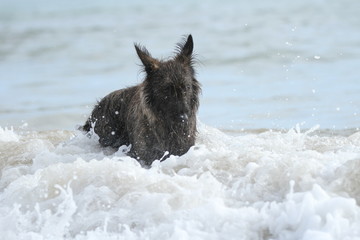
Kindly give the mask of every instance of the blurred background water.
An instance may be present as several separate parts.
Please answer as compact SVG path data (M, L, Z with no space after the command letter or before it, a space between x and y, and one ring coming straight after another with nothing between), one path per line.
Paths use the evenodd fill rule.
M168 57L173 53L175 45L185 35L191 33L194 38L197 57L197 77L203 88L199 116L201 122L228 131L237 131L253 129L288 129L300 122L306 129L318 124L324 129L355 129L360 126L360 19L359 15L360 1L353 0L241 1L146 1L142 0L122 1L89 1L1 0L0 8L0 126L18 126L27 123L31 129L41 130L58 129L73 129L85 120L97 100L114 90L140 83L143 77L133 45L135 41L145 45L154 57Z

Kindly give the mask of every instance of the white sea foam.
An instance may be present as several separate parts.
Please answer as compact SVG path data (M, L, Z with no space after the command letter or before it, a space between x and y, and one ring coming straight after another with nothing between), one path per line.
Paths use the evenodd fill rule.
M9 128L5 127L5 128L0 127L0 142L17 142L19 140L17 136L13 131L13 127Z
M95 137L89 138L78 132L62 131L37 132L21 130L0 129L0 156L1 170L0 193L0 234L3 239L312 239L360 239L360 177L358 171L360 167L360 132L347 136L319 136L314 129L302 133L298 127L285 132L266 131L261 133L230 136L200 123L197 143L183 156L172 156L163 162L155 161L151 169L143 169L136 160L125 155L125 147L116 152L110 149L100 149Z

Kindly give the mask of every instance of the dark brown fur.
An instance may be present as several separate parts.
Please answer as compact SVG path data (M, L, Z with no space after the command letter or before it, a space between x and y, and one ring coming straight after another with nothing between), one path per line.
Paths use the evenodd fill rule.
M181 155L187 152L190 147L194 145L196 133L196 114L199 104L200 85L195 78L195 72L193 66L193 40L191 35L182 43L178 44L178 49L174 58L166 61L152 58L146 48L135 44L135 48L139 57L143 64L146 77L141 84L131 87L115 91L104 97L94 108L91 115L83 127L88 133L92 127L99 138L100 144L105 147L110 146L114 148L118 148L123 145L131 145L130 155L136 158L146 165L150 165L155 159L164 159L164 155Z

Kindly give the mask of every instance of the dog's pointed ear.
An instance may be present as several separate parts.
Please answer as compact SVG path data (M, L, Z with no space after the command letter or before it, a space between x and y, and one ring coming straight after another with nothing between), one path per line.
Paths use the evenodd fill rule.
M141 47L140 45L136 44L134 44L137 54L139 57L142 63L145 68L146 73L150 73L159 68L159 61L151 57L150 53L148 51L145 47Z
M193 50L194 45L192 36L191 33L183 43L178 44L178 51L179 51L177 56L176 59L184 62L188 62L190 63L191 61Z
M191 57L193 50L193 45L194 47L192 35L190 34L187 39L186 42L183 47L181 51L181 55L188 57Z

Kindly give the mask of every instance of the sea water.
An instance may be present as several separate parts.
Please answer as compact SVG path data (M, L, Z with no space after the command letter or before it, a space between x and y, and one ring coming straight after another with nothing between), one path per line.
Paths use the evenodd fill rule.
M79 132L61 130L45 132L0 128L1 175L0 188L0 230L2 239L311 239L360 239L360 177L358 171L360 167L360 133L356 132L348 136L321 134L317 126L305 132L298 126L286 132L269 131L232 136L223 133L217 129L199 123L199 132L196 144L183 156L172 156L163 162L155 161L150 169L143 169L136 160L124 155L127 150L125 146L116 151L99 147L96 137L91 139Z
M58 2L39 0L1 0L0 8L0 239L260 239L360 239L360 132L358 128L360 124L360 62L359 1L352 0L278 1L185 1L179 2L134 0L130 2L108 1L86 1ZM96 135L89 138L75 129L77 125L83 124L97 100L114 90L139 83L144 79L133 46L134 42L144 44L154 57L166 58L172 54L176 43L189 33L193 34L195 45L197 78L202 84L202 91L196 144L184 156L172 156L163 162L155 161L150 169L143 169L136 160L126 156L127 145L117 150L99 147Z
M360 2L356 0L322 0L290 1L282 0L267 2L256 0L249 2L245 1L207 2L185 0L178 3L157 0L150 3L142 0L124 1L100 1L84 0L57 3L43 0L1 0L0 5L0 104L0 126L19 126L26 122L33 129L45 130L60 129L73 130L75 125L83 123L96 102L111 91L140 83L144 77L133 44L138 43L145 45L154 57L166 59L173 54L176 44L187 34L193 34L197 77L203 88L199 116L204 123L228 131L237 131L243 129L288 129L301 122L308 129L320 123L321 128L330 129L358 128L360 120L360 86L359 82L360 68L360 20L358 13Z

